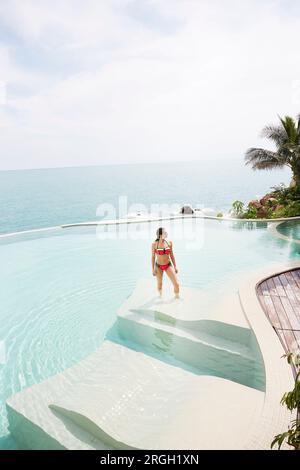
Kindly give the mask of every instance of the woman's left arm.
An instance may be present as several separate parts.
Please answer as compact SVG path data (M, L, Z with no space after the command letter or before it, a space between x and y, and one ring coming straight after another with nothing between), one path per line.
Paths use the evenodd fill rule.
M176 262L173 250L173 243L170 241L171 250L170 255L174 269L177 274L178 270L176 266Z

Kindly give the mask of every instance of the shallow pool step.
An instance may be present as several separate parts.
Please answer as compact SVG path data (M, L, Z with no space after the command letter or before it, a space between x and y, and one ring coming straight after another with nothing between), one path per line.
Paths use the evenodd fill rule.
M247 446L262 410L264 394L258 391L227 380L211 376L201 376L163 362L148 355L106 340L99 349L82 361L61 373L22 391L7 400L8 415L10 430L22 448L43 449L157 449L243 449ZM224 432L227 428L230 421L230 433Z
M151 314L155 313L167 321L184 321L193 322L193 326L196 327L199 320L204 319L207 315L207 308L205 307L207 300L206 292L198 289L182 286L181 288L180 299L175 299L172 286L167 282L163 289L163 298L159 298L154 279L139 279L132 292L119 309L118 312L136 310Z
M181 303L173 298L166 302L157 299L157 295L151 291L153 284L149 286L146 282L140 280L133 294L118 310L118 332L123 341L137 344L145 348L148 352L163 353L165 358L172 357L194 368L201 373L214 374L261 390L265 389L264 370L258 346L255 337L250 329L228 324L214 320L210 320L195 316L195 311L201 310L200 299L197 289L184 289ZM193 302L194 313L190 316L191 297L194 302L198 295L198 306ZM145 292L148 292L148 299L141 304L140 299L145 298ZM177 309L174 316L172 309L173 303ZM140 287L144 295L141 297Z
M118 332L123 341L140 344L147 351L166 355L165 359L170 356L194 368L199 373L205 373L211 375L217 375L263 391L265 387L264 378L264 372L261 360L255 348L251 349L251 341L248 346L199 331L195 332L190 331L146 318L142 314L130 312L126 315L118 315ZM239 327L232 327L237 329L237 336Z

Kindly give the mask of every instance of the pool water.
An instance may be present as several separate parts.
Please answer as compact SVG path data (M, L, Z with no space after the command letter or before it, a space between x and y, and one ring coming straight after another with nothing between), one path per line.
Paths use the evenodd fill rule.
M288 237L291 240L300 240L300 221L298 220L290 220L281 223L276 227L277 231L281 234Z
M99 346L115 322L117 309L131 292L139 278L151 277L150 245L157 227L157 222L146 224L131 224L115 231L115 226L108 230L89 227L52 230L7 237L0 239L1 268L0 273L0 340L5 349L5 357L0 358L0 449L16 448L16 444L8 433L5 400L18 391L61 371L85 357ZM165 226L173 243L179 271L179 281L187 286L205 289L211 302L216 301L230 282L242 272L260 267L272 262L283 261L300 256L300 247L293 246L269 234L266 223L186 219L182 221L164 221ZM207 305L207 318L210 310Z

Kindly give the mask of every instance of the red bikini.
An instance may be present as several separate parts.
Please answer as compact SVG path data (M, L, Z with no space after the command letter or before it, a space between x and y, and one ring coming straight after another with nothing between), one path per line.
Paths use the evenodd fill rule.
M171 250L171 249L167 241L165 242L168 244L168 248L158 248L158 243L157 241L157 246L155 250L155 252L159 255L170 254ZM168 269L169 266L172 266L171 262L170 262L166 264L158 264L156 261L156 264L162 271Z

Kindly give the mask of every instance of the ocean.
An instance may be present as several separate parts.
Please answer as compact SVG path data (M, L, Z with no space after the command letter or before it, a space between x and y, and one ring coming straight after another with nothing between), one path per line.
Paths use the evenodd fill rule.
M7 171L0 171L0 205L1 209L0 226L0 234L99 219L97 208L102 204L111 204L115 209L118 217L119 197L123 195L123 201L127 201L128 213L132 204L143 204L149 212L152 204L180 204L189 203L195 206L215 208L219 211L227 211L234 200L239 199L246 203L250 200L266 193L271 186L281 183L289 184L291 176L290 169L267 171L254 171L245 165L242 159L203 160L198 162L186 162L114 165Z

